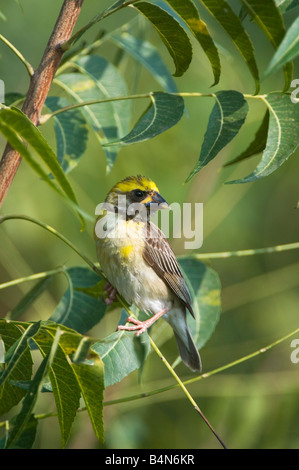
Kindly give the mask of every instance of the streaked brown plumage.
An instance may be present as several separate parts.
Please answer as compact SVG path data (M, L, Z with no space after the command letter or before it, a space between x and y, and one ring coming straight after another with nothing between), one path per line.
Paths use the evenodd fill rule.
M148 314L150 318L144 322L131 318L127 320L135 325L118 326L121 329L136 330L138 335L145 331L155 321L162 316L173 328L181 357L185 364L193 370L201 370L200 356L191 336L186 320L186 308L194 318L191 297L184 278L173 251L162 231L150 221L132 217L118 211L118 195L125 195L127 207L131 204L137 202L144 206L148 216L152 203L158 203L165 209L168 205L165 200L161 197L155 184L150 180L140 175L136 177L129 177L114 186L108 195L106 200L114 210L108 211L104 214L107 231L104 237L96 237L97 253L101 267L110 283L129 304L134 304L141 310Z

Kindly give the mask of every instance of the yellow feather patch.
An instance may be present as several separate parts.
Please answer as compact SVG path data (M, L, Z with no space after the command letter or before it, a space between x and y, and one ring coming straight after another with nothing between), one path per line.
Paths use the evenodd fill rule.
M139 175L135 177L129 177L118 183L114 186L113 190L117 190L123 193L124 193L137 189L148 191L154 191L159 192L157 187L155 183L151 180L143 176Z
M133 249L133 245L127 245L123 247L120 250L121 256L124 258L128 258L131 253Z

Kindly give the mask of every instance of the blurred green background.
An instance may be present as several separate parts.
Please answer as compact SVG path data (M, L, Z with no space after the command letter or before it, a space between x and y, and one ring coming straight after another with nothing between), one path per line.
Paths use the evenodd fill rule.
M168 202L204 202L204 242L200 252L214 252L257 248L298 241L299 229L299 210L295 210L299 197L299 155L294 155L274 174L257 182L243 185L224 185L225 181L250 174L261 156L252 158L237 166L223 168L223 164L245 149L253 137L264 112L263 105L249 100L250 113L240 133L214 160L187 184L183 183L197 160L213 102L211 98L186 98L187 113L177 126L152 140L125 148L121 151L111 172L105 175L105 154L91 134L87 151L79 165L69 176L81 206L91 214L115 182L127 176L141 173L153 179ZM291 362L291 338L269 351L224 372L190 386L190 392L229 448L299 448L299 365ZM298 327L299 307L299 250L281 253L210 261L211 266L219 273L222 285L222 316L213 336L201 352L204 372L217 368L269 344ZM151 397L105 408L106 448L131 448L169 449L218 448L217 441L179 389ZM61 242L40 228L24 221L9 221L0 227L0 282L52 269L60 265L81 265L82 261ZM71 240L92 259L96 261L91 222L82 233L79 222L66 205L22 162L1 210L2 214L27 214L53 226ZM12 42L34 66L38 65L61 6L62 1L42 2L36 0L2 1L0 6L8 21L0 23L0 32ZM206 11L202 9L202 16L221 50L222 76L220 83L214 90L233 89L246 93L254 93L254 84L244 63L226 35ZM105 401L161 387L174 382L160 360L152 353L146 362L140 384L138 371L105 391ZM180 91L209 92L213 79L210 67L200 47L193 41L194 57L190 68L183 77L175 80ZM28 78L24 67L5 45L0 43L0 78L5 81L6 92L27 92ZM48 319L67 286L65 278L59 274L44 294L39 298L22 319L27 320ZM69 444L69 448L96 448L101 446L95 439L86 413L78 413ZM60 448L58 423L55 417L40 422L35 448ZM258 28L246 18L245 24L254 42L259 66L264 70L273 52L271 45ZM0 317L4 317L33 285L26 283L0 291ZM91 0L84 2L78 25L83 25L112 2ZM91 333L102 339L115 330L120 311L113 311ZM100 26L109 32L134 16L130 10L110 17ZM160 87L147 72L141 71L136 92L158 91ZM120 66L131 89L137 71L135 61L124 58ZM282 89L283 75L278 73L262 84L262 92ZM156 33L148 28L148 39L158 46L172 72L174 67ZM52 398L45 393L38 404L36 413L56 410ZM176 356L176 345L172 336L161 348L171 362ZM116 58L116 47L108 44L98 51L111 61ZM177 255L184 254L183 240L174 239L172 244ZM44 131L55 149L53 131L50 125ZM86 40L94 38L99 30L100 25L87 32ZM180 364L178 371L181 378L190 377L187 369ZM285 16L287 25L294 20L294 10ZM0 139L1 155L5 143ZM237 8L240 3L235 1L231 5ZM298 66L293 77L299 77Z

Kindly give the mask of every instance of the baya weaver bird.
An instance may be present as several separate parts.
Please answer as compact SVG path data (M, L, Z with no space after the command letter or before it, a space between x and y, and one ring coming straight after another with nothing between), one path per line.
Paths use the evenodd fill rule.
M141 321L129 316L126 325L119 325L117 329L136 330L137 335L142 334L157 320L162 316L173 328L180 355L184 363L193 371L201 371L200 357L189 330L186 319L186 309L194 316L191 298L189 291L175 255L164 234L149 218L154 209L169 209L169 205L160 194L155 183L146 177L138 175L126 178L114 186L107 195L102 213L97 219L95 231L97 254L102 271L109 282L105 287L108 295L106 299L107 305L115 300L116 292L122 296L129 305L133 304L150 317L146 321ZM129 209L138 207L138 211Z

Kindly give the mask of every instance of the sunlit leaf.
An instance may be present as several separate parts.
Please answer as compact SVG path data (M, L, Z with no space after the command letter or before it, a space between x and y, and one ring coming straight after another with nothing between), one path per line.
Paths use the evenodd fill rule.
M299 109L298 105L292 103L290 99L289 95L284 95L277 93L273 93L264 98L269 110L270 116L267 143L261 160L257 167L251 174L244 178L228 182L229 183L242 183L251 182L271 174L287 160L295 151L298 146Z
M76 61L70 63L79 73L65 73L58 76L54 81L63 87L76 103L81 103L87 101L103 100L121 96L127 96L128 94L126 83L116 67L104 58L97 55L91 55L80 58ZM129 100L117 100L102 103L98 103L80 108L85 117L92 127L98 140L102 144L112 139L118 139L129 130L131 110L131 105ZM116 147L112 149L105 147L107 162L107 168L111 169L115 161L119 148Z
M285 34L285 28L282 16L279 10L275 4L274 0L266 0L262 1L258 0L242 0L244 6L247 10L254 20L265 33L275 48L277 49ZM289 89L292 78L293 66L290 62L284 65L285 81L285 90Z
M97 342L92 345L92 350L99 354L105 366L105 385L106 387L120 381L130 373L136 369L139 369L142 365L150 349L149 339L146 332L139 337L136 336L136 332L132 331L121 330L114 333L102 340Z
M195 343L198 349L202 348L210 338L215 329L220 318L221 308L221 285L218 273L204 263L191 257L189 258L183 258L179 259L180 265L189 288L191 294L193 310L195 315L195 321L188 313L187 317L188 325ZM180 362L181 358L178 358L174 365Z
M268 133L269 123L269 112L267 109L263 120L257 131L253 140L250 144L247 149L238 156L224 165L225 166L229 166L236 163L244 160L259 153L263 152L266 146Z
M61 299L50 319L50 320L66 326L73 329L82 334L88 331L102 319L108 306L102 301L102 290L99 285L100 279L98 275L88 268L82 267L72 267L67 270L69 281L69 287Z
M291 61L297 57L299 53L299 33L298 35L299 27L299 17L297 17L286 33L278 48L273 57L266 70L264 75L266 76L277 71L281 67L288 62Z
M58 345L54 360L52 362L49 371L49 377L55 400L60 428L62 441L62 447L65 447L69 437L74 419L79 408L80 390L73 370L70 366L67 356L67 351L74 351L81 340L81 336L72 336L64 334L63 336L64 342ZM57 329L57 325L53 328L44 328L43 332L34 339L44 357L50 352Z
M36 335L40 327L40 323L38 321L37 323L30 325L26 330L20 337L11 347L6 353L5 358L6 366L0 377L0 387L3 387L12 377L13 372L16 367L22 359L23 356L28 349L28 341L35 335Z
M78 363L70 362L72 368L76 377L89 415L96 437L103 442L104 440L103 411L104 374L104 364L98 355L94 354L92 358L86 362Z
M57 148L57 158L65 173L67 173L73 169L77 164L82 156L83 156L87 146L88 131L86 121L81 112L77 109L72 109L53 117ZM47 98L45 104L50 111L52 112L72 104L65 98L52 96Z
M115 34L109 35L109 38L120 47L127 51L130 54L147 69L166 91L170 93L174 93L178 91L175 83L167 67L157 49L149 42L143 39L140 39L126 32L122 32L121 34Z
M115 142L111 142L106 145L113 145L118 144L127 145L147 140L152 138L167 130L176 124L181 118L184 112L184 101L182 97L169 94L162 92L153 92L151 95L151 105L136 125L129 134L125 136L119 141Z
M224 0L200 0L221 25L230 37L242 56L246 63L254 79L256 87L256 93L259 91L259 74L252 43L239 18L234 12L228 3Z
M236 91L222 91L215 94L216 102L212 110L202 146L200 156L197 164L190 174L186 181L188 181L215 157L235 136L239 131L245 121L248 111L248 104L243 95Z
M197 9L192 0L166 0L167 2L186 24L194 36L198 41L202 47L211 64L214 76L214 81L213 85L215 85L219 82L221 69L218 51L205 23L201 20Z
M157 6L147 2L139 2L136 4L130 6L137 10L145 16L151 23L154 26L168 50L174 62L176 69L174 75L177 77L182 76L189 66L192 58L192 47L188 37L184 30L176 20L164 10Z
M24 396L26 392L20 388L16 387L11 384L12 381L25 381L31 379L32 371L32 364L33 364L30 351L27 343L28 331L24 341L24 337L19 328L15 325L2 319L0 322L0 334L5 346L5 350L8 351L15 345L14 347L19 346L18 350L15 350L15 359L19 359L15 363L11 361L10 371L6 372L6 376L3 376L4 370L0 376L2 383L0 390L0 416L9 411L13 406L17 405ZM23 336L23 343L21 345L20 343L22 336ZM25 346L23 353L21 350Z
M29 422L32 417L32 412L37 400L38 395L42 387L43 379L46 375L50 367L55 355L58 345L60 335L60 331L58 328L49 353L47 355L43 360L36 373L30 385L29 390L22 403L22 406L20 411L14 420L14 424L8 436L5 447L8 448L13 448L20 438L23 432L26 428Z

